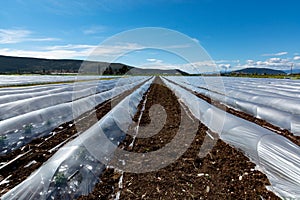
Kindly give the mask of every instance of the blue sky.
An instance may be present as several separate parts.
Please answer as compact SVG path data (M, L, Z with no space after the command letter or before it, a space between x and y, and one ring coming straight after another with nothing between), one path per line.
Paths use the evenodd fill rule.
M112 36L121 32L137 28L150 27L160 27L175 30L190 37L204 48L219 67L224 70L226 68L236 69L246 67L268 67L276 69L288 69L293 62L296 69L300 67L300 2L296 0L275 1L241 0L156 0L149 1L143 0L45 0L1 0L2 8L0 12L0 55L23 56L51 58L65 58L86 59L100 43ZM148 50L142 55L135 53L131 53L131 59L122 58L118 60L133 65L169 64L173 60L172 64L176 65L174 57L165 55L169 60L164 60L163 55L155 56ZM124 42L118 45L119 49L130 49L134 44ZM109 51L101 51L101 53L113 53L113 48Z

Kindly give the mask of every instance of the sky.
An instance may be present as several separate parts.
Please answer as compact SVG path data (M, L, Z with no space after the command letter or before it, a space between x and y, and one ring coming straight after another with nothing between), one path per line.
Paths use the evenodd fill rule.
M288 70L293 63L294 69L300 69L300 1L296 0L275 1L265 0L129 0L1 0L0 21L0 55L62 59L93 59L98 54L103 61L116 61L131 65L142 67L148 66L166 68L171 67L184 68L189 63L202 65L213 62L221 70L233 70L248 67L266 67L274 69ZM141 32L131 30L144 28L149 31L149 27L158 27L155 32L169 32L173 39L169 42L170 37L158 37L150 31L147 36L140 37ZM191 58L199 54L199 59ZM130 37L125 34L131 33Z

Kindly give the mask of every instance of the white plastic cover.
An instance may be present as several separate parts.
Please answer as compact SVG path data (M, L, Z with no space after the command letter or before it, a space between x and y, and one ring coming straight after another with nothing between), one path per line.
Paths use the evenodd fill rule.
M33 84L45 83L58 82L73 81L80 80L84 80L99 79L99 77L104 78L110 78L111 76L88 76L80 75L82 76L72 75L67 76L55 75L0 75L0 86L7 86ZM114 77L116 77L117 76L112 76Z
M89 96L82 98L76 98L76 100L47 107L41 109L26 113L15 116L5 120L0 121L0 132L1 136L5 136L5 139L0 146L0 153L6 153L26 144L31 141L35 138L43 136L48 134L56 127L61 124L72 120L77 118L82 114L92 109L99 104L122 93L127 90L129 90L147 79L144 77L134 77L129 80L131 78L123 78L126 80L122 81L122 86L118 85L112 89L107 91L95 94L90 94ZM36 103L41 105L46 102L42 101ZM100 85L104 85L102 81Z
M91 192L105 166L98 160L105 159L110 159L118 145L125 137L125 133L132 122L132 119L137 110L137 106L142 99L142 97L154 79L152 78L138 89L124 99L118 104L106 115L98 122L75 139L58 150L48 161L29 177L2 197L3 200L28 200L37 199L41 200L46 199L75 199L81 195L85 195Z
M14 98L22 96L20 95L13 95L13 99L17 100L6 103L0 104L0 114L1 120L3 120L30 112L41 109L60 104L73 101L82 98L96 94L113 88L115 83L103 83L98 86L92 85L87 88L81 90L73 91L69 91L59 92L47 94L40 96L33 96L33 93L31 97L27 95L25 95L29 98L18 100ZM75 94L77 98L73 98Z
M298 94L300 95L300 91L295 97L295 92L291 92L289 97L275 92L279 89L269 89L265 91L261 91L259 85L248 87L254 83L250 82L247 87L242 85L246 80L239 84L240 79L229 79L234 83L229 86L228 80L222 78L225 83L226 94L224 91L220 91L216 85L211 91L201 78L189 77L185 77L185 79L174 77L166 77L171 80L177 82L187 88L221 102L228 106L239 110L261 119L265 120L281 128L289 130L296 135L300 135L300 104ZM288 93L287 89L284 94ZM259 84L260 79L257 80ZM242 87L244 89L238 89Z
M15 102L16 101L26 99L43 96L53 94L57 94L66 92L70 92L74 91L74 87L73 89L74 84L70 83L64 83L66 84L61 84L37 86L17 87L4 88L0 89L0 104ZM94 89L96 92L96 89L102 91L100 90L105 90L110 88L114 86L116 83L118 79L116 77L115 79L109 80L92 81L80 82L80 84L87 85Z
M220 138L229 144L241 150L266 174L272 185L268 188L273 191L279 196L283 198L289 198L296 199L300 198L300 148L296 145L284 137L279 135L253 123L247 121L225 112L213 106L184 89L164 79L165 84L173 90L179 99L185 103L196 118L197 118L210 129L220 135ZM220 130L220 123L224 125Z

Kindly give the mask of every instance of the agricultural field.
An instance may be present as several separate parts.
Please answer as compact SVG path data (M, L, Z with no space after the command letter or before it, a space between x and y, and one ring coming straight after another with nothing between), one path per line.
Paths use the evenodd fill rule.
M32 75L28 74L30 75L0 75L0 88L6 87L9 86L22 86L37 85L46 84L65 83L79 81L83 81L97 79L100 77L96 76L85 76L67 75L61 76L63 75ZM118 77L116 76L101 76L102 79L108 79Z
M2 200L23 199L193 199L300 199L300 81L283 79L263 79L228 77L176 76L147 76L105 77L87 76L81 77L63 76L39 78L34 79L15 75L12 81L1 79L0 87L0 194Z

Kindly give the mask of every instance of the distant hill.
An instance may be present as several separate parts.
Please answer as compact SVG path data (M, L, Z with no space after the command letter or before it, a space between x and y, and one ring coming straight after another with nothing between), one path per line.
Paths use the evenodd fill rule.
M267 68L244 68L246 69L237 70L230 72L233 74L249 74L266 75L283 75L287 73L285 72L280 70L276 70Z
M15 73L19 74L34 73L44 74L59 73L78 73L78 69L80 73L98 74L109 75L114 75L133 74L137 75L148 74L179 74L188 75L184 72L179 70L169 70L149 69L145 69L137 68L120 63L109 63L103 62L89 61L66 59L60 59L62 60L54 59L49 59L31 58L21 57L1 56L0 54L0 73L5 74L11 74Z
M294 74L300 74L300 69L293 69L292 72ZM286 72L288 74L292 73L291 72L290 68L289 70L284 70L284 72Z
M89 67L89 69L94 69L90 72L109 74L109 73L114 74L123 74L130 70L133 67L119 63L92 62L85 62L82 60L78 60L64 59L60 60L52 59L48 59L30 58L22 57L0 56L0 73L8 74L11 73L40 73L44 74L51 73L77 73L83 63L85 67Z

